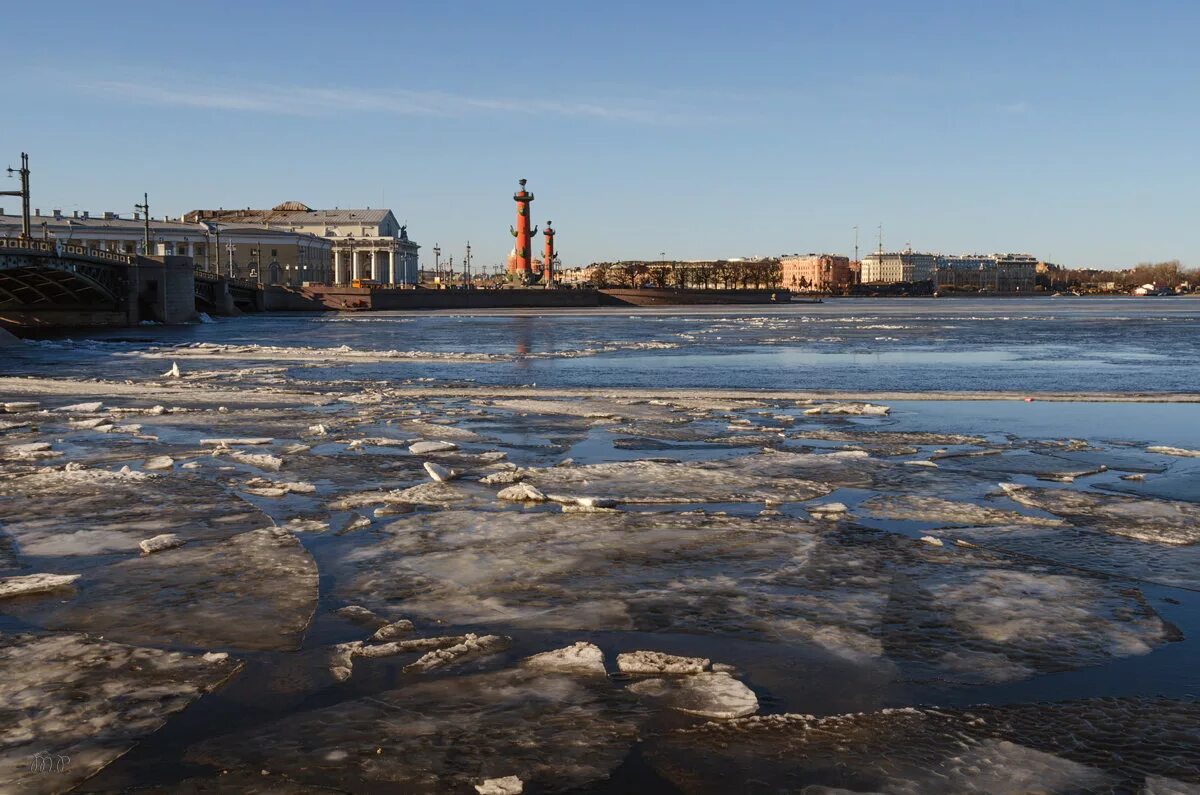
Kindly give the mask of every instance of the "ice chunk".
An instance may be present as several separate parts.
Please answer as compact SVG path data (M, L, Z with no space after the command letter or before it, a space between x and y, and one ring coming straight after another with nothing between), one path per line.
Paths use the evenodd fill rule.
M841 515L847 513L848 509L846 505L840 502L831 502L804 506L807 512L817 518L826 519L832 519L837 518Z
M481 795L521 795L525 789L522 780L516 776L504 776L506 777L486 779L480 783L475 785L475 790Z
M1150 446L1146 448L1148 452L1179 457L1200 457L1200 450L1196 450L1167 446Z
M164 373L164 377L177 378L181 378L181 372L179 367L177 363L173 361L170 369Z
M40 573L36 574L16 576L0 579L0 598L5 598L45 593L67 587L80 578L80 574L61 574Z
M381 624L386 623L386 620L380 617L370 610L359 605L347 605L335 611L337 616L362 624Z
M165 455L151 457L143 463L143 468L150 470L170 470L174 465L174 460L171 456Z
M456 470L447 468L434 462L423 462L424 469L433 480L439 482L446 482L457 478L458 474Z
M940 547L944 545L943 541L935 536L925 535L920 538L919 540L932 546Z
M33 411L37 410L40 404L35 401L13 401L0 404L5 413L17 413Z
M427 638L418 638L374 644L356 644L353 650L353 657L382 658L417 652L422 652L459 647L476 638L473 634L459 636L443 636Z
M237 462L265 470L274 471L278 471L284 463L282 458L267 453L259 454L253 454L240 451L234 451L229 454L229 458Z
M548 500L547 496L541 491L535 487L525 482L519 482L513 485L499 491L496 495L498 499L516 502L543 502Z
M275 440L270 437L234 437L230 438L209 438L200 440L200 444L206 446L230 447L239 446L247 446L266 445L271 443Z
M147 555L166 550L176 548L181 546L186 542L177 535L173 534L161 534L142 541L138 544L143 554Z
M710 659L677 656L655 651L636 651L617 655L617 666L623 673L642 674L698 674L710 666Z
M727 673L702 672L689 676L666 679L660 678L639 681L629 686L630 690L639 695L661 700L667 707L689 714L718 719L732 719L754 714L758 709L758 701L753 691Z
M243 488L245 492L259 496L272 497L280 497L289 494L313 494L317 491L313 484L297 481L288 482L284 481L275 481L264 478L252 478L247 480Z
M599 647L584 641L580 641L567 647L537 654L527 658L522 662L524 666L544 671L602 676L606 674L603 654Z
M379 628L371 638L375 641L391 641L413 631L414 627L412 622L405 619L401 619Z
M817 405L804 409L803 413L807 415L867 415L882 416L890 413L890 408L886 406L863 403L827 403Z
M422 441L410 445L408 449L411 454L418 455L434 454L452 451L458 449L458 445L452 442L444 441Z
M473 441L479 439L479 435L470 430L449 425L419 420L408 420L398 425L402 432L410 433L415 436L440 441Z
M111 425L111 421L105 417L98 417L79 420L71 420L69 424L72 427L86 430L91 429L96 429L106 425Z
M66 405L55 410L59 412L84 413L95 413L101 411L103 404L102 400L101 401L88 402Z
M506 648L511 640L505 636L495 635L477 636L473 634L467 634L461 643L428 652L416 661L404 667L404 672L426 672L467 659L496 653Z
M59 456L60 453L53 451L49 442L32 442L23 444L9 445L3 449L3 457L16 460L29 460Z
M525 475L523 471L515 469L510 469L491 473L481 478L479 482L486 485L500 485L516 483L524 479Z

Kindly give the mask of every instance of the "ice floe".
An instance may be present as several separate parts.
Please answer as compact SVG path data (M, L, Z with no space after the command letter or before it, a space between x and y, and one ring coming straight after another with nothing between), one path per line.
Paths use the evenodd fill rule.
M563 673L574 673L586 675L604 676L606 672L603 653L600 648L586 641L579 641L570 646L536 654L522 661L522 665L536 670Z
M720 719L732 719L750 715L758 711L759 703L753 691L727 673L700 672L690 676L641 680L630 685L629 689L638 695L659 701L669 708L685 713L702 717Z
M62 574L38 573L0 579L0 598L7 598L47 593L72 586L74 582L80 578L80 574Z
M151 554L179 547L187 542L174 534L161 534L139 542L139 547L143 554Z
M67 792L128 751L141 739L159 729L171 714L176 713L235 673L241 665L231 659L129 646L79 634L21 635L0 635L0 791L40 793ZM62 763L48 770L32 764L39 753Z

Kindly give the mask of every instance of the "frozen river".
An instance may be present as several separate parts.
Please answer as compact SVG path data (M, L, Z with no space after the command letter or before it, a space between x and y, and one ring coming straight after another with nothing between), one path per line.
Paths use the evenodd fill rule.
M0 352L0 792L598 792L1200 792L1200 432L1200 301L1064 300L864 301L683 311L268 316L45 339Z
M70 362L84 373L105 375L113 355L172 345L241 346L245 358L270 358L283 363L331 363L329 370L311 369L306 378L396 379L413 375L412 357L422 358L421 376L472 380L487 384L535 384L546 386L724 387L799 390L906 391L1167 392L1200 390L1200 299L1064 298L1016 300L844 299L782 307L719 307L700 310L586 310L541 314L513 311L490 313L379 313L348 315L271 315L175 328L149 327L88 335L97 356L79 357L74 345L60 359L45 351L30 360L12 362L9 372L43 372L49 362ZM122 365L141 375L153 374L155 366L127 360ZM276 350L257 354L247 346L270 346Z

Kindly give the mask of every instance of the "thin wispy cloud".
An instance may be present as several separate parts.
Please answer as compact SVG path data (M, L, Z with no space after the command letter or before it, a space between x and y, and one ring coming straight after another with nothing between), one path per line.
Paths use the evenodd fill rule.
M435 91L345 89L301 86L197 86L186 82L159 84L124 80L100 80L79 84L80 89L130 103L248 113L263 113L314 117L329 116L351 111L407 116L454 117L483 114L528 114L651 124L672 124L698 120L689 109L663 107L661 103L634 100L571 102L474 96Z
M999 105L998 110L1002 113L1013 115L1028 115L1033 111L1032 107L1028 102L1022 101L1015 101Z

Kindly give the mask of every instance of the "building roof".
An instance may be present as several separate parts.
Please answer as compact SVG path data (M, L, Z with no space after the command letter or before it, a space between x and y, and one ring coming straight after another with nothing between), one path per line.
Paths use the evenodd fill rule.
M93 233L117 232L135 236L144 234L144 219L96 216L80 217L61 215L31 215L31 232L35 238L40 236L43 225L56 236L69 236L75 238L84 238ZM290 229L252 224L232 224L222 220L217 225L221 234L262 238L276 237L305 238L324 241L322 237L308 232L294 231ZM151 218L150 229L152 234L194 235L200 237L205 237L210 229L203 223ZM0 235L16 236L21 232L21 217L14 215L0 215Z
M353 209L313 210L298 202L286 202L269 210L240 209L236 210L195 210L186 214L185 217L192 220L215 220L265 223L275 225L308 225L322 223L331 225L358 224L378 225L393 214L387 209Z

